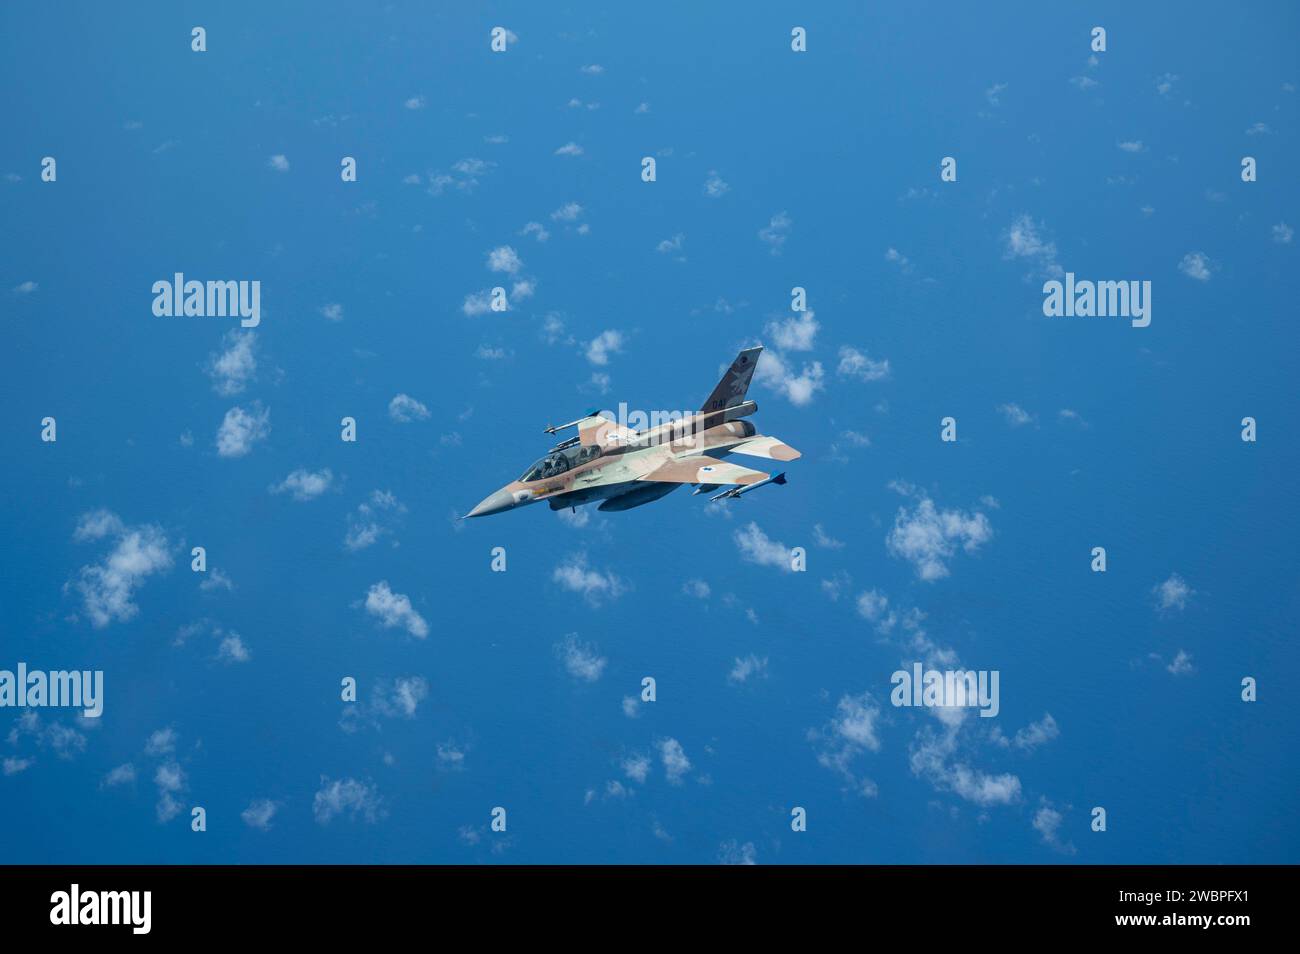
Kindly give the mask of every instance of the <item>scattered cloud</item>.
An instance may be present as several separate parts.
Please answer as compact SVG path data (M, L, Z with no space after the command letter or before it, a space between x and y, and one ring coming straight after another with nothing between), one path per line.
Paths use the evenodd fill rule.
M253 445L267 438L271 430L269 409L263 408L259 401L253 401L246 410L242 407L236 406L227 411L217 433L216 444L218 456L225 458L239 458L247 455L252 449Z
M687 757L681 744L674 738L661 739L657 744L663 766L670 784L679 785L692 767L691 763Z
M909 495L915 499L915 506L900 505L893 527L886 538L887 551L894 557L904 559L912 564L919 579L931 582L947 577L950 573L948 564L960 548L970 555L992 538L992 527L984 513L938 508L930 498L920 491L912 491Z
M758 230L757 235L760 240L769 247L770 254L776 256L781 254L793 223L787 212L781 211L770 217L769 224Z
M292 472L280 483L269 488L272 494L290 493L294 500L304 502L317 498L329 490L334 477L329 467L316 472L311 472L301 468Z
M737 657L727 678L729 683L740 684L748 682L751 678L760 679L766 678L767 674L768 658L751 654L743 658Z
M262 798L251 801L247 808L239 815L246 825L257 830L266 831L270 829L272 820L278 809L277 803L269 799Z
M588 567L585 555L577 554L569 558L555 568L552 574L552 580L568 591L581 594L588 603L594 607L601 605L608 600L617 600L626 590L625 584L612 573L603 573Z
M257 369L256 350L256 333L251 331L239 331L231 330L222 339L222 351L210 354L204 370L211 379L214 391L225 398L242 393L254 377Z
M384 628L403 627L411 636L421 639L427 638L428 632L428 625L425 619L414 609L410 600L406 595L393 592L385 580L370 586L364 603L367 613L377 618Z
M868 382L883 380L889 377L891 369L888 359L880 360L873 360L865 353L845 344L839 348L839 361L837 372L840 376L854 378L861 381Z
M1004 260L1027 260L1037 267L1043 274L1050 276L1060 276L1065 272L1057 261L1057 249L1054 243L1043 237L1041 225L1033 220L1030 216L1021 214L1004 233Z
M730 190L730 186L719 175L716 170L710 170L703 187L703 191L706 196L712 198L719 198L726 194Z
M404 393L399 393L390 400L388 407L388 414L393 421L404 424L430 418L430 412L424 404Z
M336 817L347 816L355 820L359 819L369 823L376 823L385 813L377 787L370 783L364 783L352 778L348 778L331 781L327 776L321 776L321 787L315 794L313 804L313 816L320 825L327 825Z
M770 539L756 523L752 521L745 526L734 531L733 537L743 560L762 566L770 566L792 573L791 552L783 543Z
M135 593L149 577L169 569L173 562L170 543L160 526L145 524L128 526L114 512L99 510L83 515L74 533L77 543L111 539L112 546L99 563L82 566L77 577L66 585L80 595L86 612L95 628L103 628L114 622L126 622L138 615L138 607L133 601Z
M1156 597L1158 609L1164 613L1171 610L1183 610L1195 592L1177 572L1171 574L1169 578L1153 587L1153 592Z
M579 642L577 634L571 633L553 647L556 654L571 677L582 681L595 682L601 677L607 663L607 659L599 655L596 646Z

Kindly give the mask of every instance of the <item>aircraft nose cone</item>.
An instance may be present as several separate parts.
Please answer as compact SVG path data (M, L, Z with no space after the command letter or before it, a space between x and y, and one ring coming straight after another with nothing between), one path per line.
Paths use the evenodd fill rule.
M471 517L485 516L507 510L514 506L515 500L512 494L505 490L498 490L486 498L473 508L466 516Z

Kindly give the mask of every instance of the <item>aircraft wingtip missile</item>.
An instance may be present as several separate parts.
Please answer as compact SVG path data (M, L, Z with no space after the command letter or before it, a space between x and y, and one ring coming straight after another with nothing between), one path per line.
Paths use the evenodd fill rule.
M732 487L722 493L710 498L710 502L725 499L735 499L760 487L770 484L783 485L787 483L786 474L783 472L752 484Z

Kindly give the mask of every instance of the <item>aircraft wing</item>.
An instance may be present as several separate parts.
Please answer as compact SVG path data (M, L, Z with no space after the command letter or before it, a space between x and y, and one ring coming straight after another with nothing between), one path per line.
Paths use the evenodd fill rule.
M705 456L696 455L672 460L637 479L644 481L695 484L730 485L748 485L768 479L768 474Z
M728 453L734 453L760 457L783 462L795 460L801 457L801 453L774 437L758 435L739 444L728 448Z
M636 432L615 422L599 416L590 416L578 422L578 429L581 445L605 447L625 445L636 438Z

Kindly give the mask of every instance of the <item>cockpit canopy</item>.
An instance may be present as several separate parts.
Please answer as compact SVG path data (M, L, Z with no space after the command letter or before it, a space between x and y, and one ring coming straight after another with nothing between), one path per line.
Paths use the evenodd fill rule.
M552 478L564 473L571 469L586 463L600 456L600 448L594 445L569 447L562 450L557 450L538 460L526 470L519 480L525 483Z

